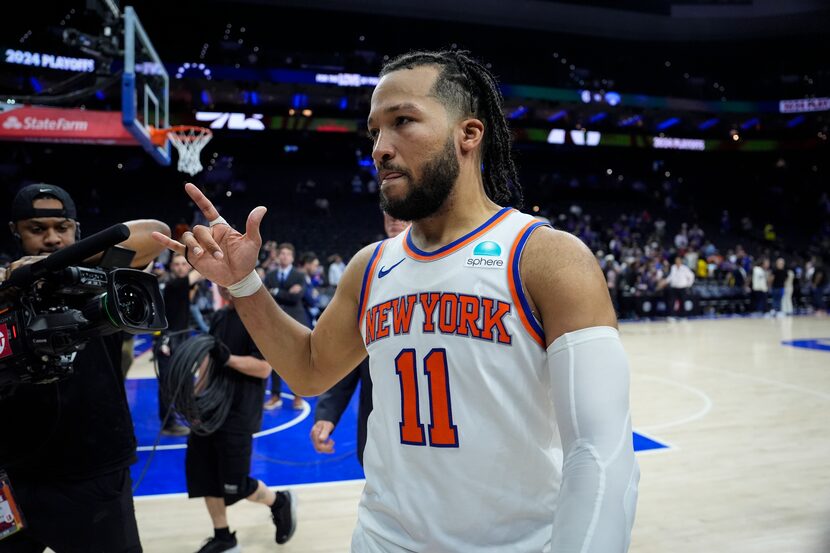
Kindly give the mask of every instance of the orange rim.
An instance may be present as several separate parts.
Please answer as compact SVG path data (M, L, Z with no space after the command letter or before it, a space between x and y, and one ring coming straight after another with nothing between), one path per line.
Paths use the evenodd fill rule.
M149 125L150 137L152 143L159 147L163 147L168 138L168 134L173 133L177 133L183 141L192 141L205 135L212 135L212 131L208 128L189 125L179 125L164 129L158 129ZM194 135L188 135L192 131Z

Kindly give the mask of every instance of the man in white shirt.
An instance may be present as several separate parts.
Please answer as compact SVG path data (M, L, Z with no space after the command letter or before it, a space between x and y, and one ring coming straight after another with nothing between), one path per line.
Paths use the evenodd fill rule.
M339 283L346 266L342 258L339 254L334 254L329 257L328 280L328 284L333 287L336 287Z
M752 276L752 288L753 304L755 311L762 313L766 313L768 304L769 280L769 276L768 272L770 264L768 259L764 258L757 264L753 267Z
M684 265L680 256L677 256L665 281L668 287L667 291L669 310L673 316L681 316L685 313L684 306L688 294L688 290L693 286L695 280L695 276L693 272L688 266Z

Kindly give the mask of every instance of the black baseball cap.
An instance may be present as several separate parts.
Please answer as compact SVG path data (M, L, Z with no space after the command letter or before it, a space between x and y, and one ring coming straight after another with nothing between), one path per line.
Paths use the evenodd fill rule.
M17 221L39 217L64 217L69 219L76 220L77 216L76 206L70 195L62 188L58 186L44 183L27 185L19 191L12 202L12 221ZM45 209L33 207L34 200L41 197L52 197L60 201L63 207L59 209Z

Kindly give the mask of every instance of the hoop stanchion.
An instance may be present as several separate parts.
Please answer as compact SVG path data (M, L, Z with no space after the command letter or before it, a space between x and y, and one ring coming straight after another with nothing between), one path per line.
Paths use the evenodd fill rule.
M212 132L209 128L193 126L175 126L167 129L152 129L151 136L153 142L162 145L166 139L175 147L178 153L178 162L177 167L180 172L186 173L192 176L200 172L203 168L200 159L200 152L212 138Z

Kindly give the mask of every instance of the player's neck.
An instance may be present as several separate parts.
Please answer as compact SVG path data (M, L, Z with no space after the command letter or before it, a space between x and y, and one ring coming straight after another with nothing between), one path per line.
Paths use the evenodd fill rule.
M413 222L411 232L412 239L419 248L428 251L433 251L462 237L480 226L502 208L490 200L484 192L480 177L476 179L464 182L463 174L442 207L432 216Z

